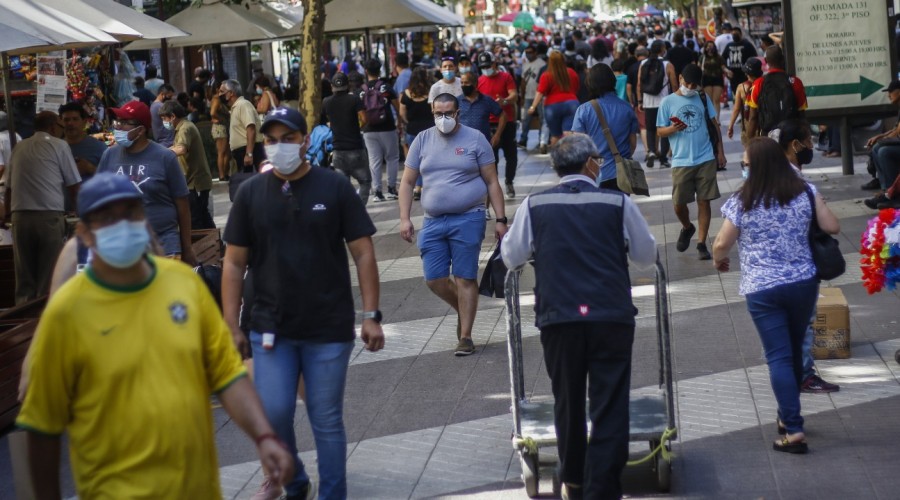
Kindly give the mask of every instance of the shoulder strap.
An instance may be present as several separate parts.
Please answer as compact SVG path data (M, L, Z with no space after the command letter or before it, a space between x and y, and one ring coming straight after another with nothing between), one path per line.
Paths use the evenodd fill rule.
M810 231L817 227L816 203L815 198L809 186L805 184L804 188L810 203L811 208L811 212Z
M609 128L608 123L603 113L599 102L599 98L591 100L592 106L600 122L603 133L607 141L609 148L613 154L616 161L622 161L621 156L618 150Z

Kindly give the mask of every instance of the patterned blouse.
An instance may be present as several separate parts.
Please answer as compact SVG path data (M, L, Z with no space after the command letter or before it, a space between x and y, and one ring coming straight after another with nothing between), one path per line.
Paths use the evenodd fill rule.
M816 272L811 253L808 236L812 212L808 197L805 191L783 207L776 203L768 209L760 205L747 212L743 211L742 204L737 194L729 198L721 209L722 215L739 229L738 245L741 270L740 294L744 295L769 289L778 286L806 280L814 277ZM815 196L816 188L811 184L807 184Z

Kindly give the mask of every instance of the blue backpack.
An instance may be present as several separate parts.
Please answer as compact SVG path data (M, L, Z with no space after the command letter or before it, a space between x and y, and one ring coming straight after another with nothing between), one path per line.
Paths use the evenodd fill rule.
M331 129L326 125L317 125L312 131L310 139L310 146L305 156L312 166L330 168L330 154L333 150L333 135Z

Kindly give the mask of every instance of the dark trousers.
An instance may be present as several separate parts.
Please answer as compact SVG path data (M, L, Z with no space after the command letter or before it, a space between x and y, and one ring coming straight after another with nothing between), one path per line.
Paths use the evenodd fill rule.
M493 149L495 160L499 168L499 151L503 151L506 163L505 170L505 183L508 185L513 184L516 173L518 161L518 154L516 140L517 123L514 121L509 121L502 132L498 146ZM492 135L496 132L497 124L491 124L491 131Z
M48 294L54 265L65 243L66 223L63 212L51 211L14 211L11 216L14 257L15 289L15 301L17 305Z
M199 191L191 190L190 192L189 205L191 213L191 226L193 230L208 229L214 229L215 225L209 210L209 196L210 190Z
M670 146L668 138L660 138L659 148L657 148L657 124L658 108L644 108L647 134L647 140L649 151L657 154L660 160L668 161L667 158Z
M253 171L258 172L260 163L265 159L265 152L263 144L259 142L254 144L252 150L253 158L252 162L254 167ZM243 146L232 150L232 156L236 163L238 172L247 171L244 166L244 158L246 154L246 146Z
M541 329L541 342L555 400L554 411L560 461L560 481L583 486L584 498L599 499L618 499L622 496L621 475L628 458L631 357L635 326L608 322L575 322L548 326ZM588 442L585 415L585 393L589 398L589 415L592 425L591 436Z

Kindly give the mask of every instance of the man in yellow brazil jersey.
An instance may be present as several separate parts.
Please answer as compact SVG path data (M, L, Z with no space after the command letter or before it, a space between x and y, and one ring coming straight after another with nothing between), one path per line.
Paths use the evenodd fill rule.
M79 498L221 498L209 394L215 393L230 416L255 442L262 462L280 483L293 477L293 459L268 422L216 304L202 280L184 263L146 255L148 234L140 192L126 177L99 173L83 185L78 198L78 237L92 251L90 267L67 282L50 300L40 320L32 352L31 381L16 425L27 431L32 483L38 499L60 499L59 470L60 434L68 433L73 474Z

